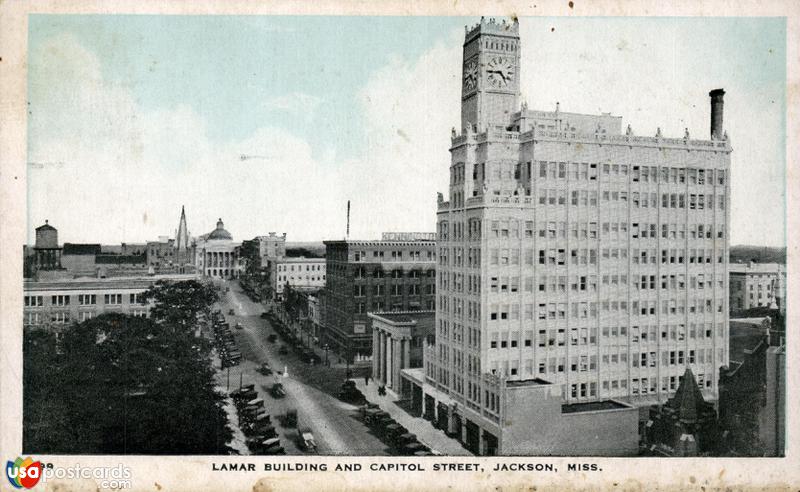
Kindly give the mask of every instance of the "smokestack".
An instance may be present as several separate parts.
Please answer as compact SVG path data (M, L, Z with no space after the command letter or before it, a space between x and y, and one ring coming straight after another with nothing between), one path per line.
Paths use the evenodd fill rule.
M347 217L346 234L346 238L349 239L350 219L350 200L348 200L347 203Z
M716 89L709 92L709 95L711 99L711 122L710 126L711 132L711 140L721 140L723 137L723 99L725 92L723 89Z

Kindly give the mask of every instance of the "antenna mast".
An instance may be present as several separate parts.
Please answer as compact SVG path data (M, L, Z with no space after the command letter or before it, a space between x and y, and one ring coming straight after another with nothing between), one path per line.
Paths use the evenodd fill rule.
M347 209L346 230L346 238L349 239L350 219L350 200L348 200L347 203Z

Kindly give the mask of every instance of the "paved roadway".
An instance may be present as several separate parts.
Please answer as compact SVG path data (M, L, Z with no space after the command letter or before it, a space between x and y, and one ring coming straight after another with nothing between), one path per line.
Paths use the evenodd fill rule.
M344 379L344 369L327 367L320 364L312 366L299 360L291 349L287 355L278 354L279 347L284 343L280 338L274 343L267 342L267 336L274 332L268 321L259 317L265 306L251 301L236 281L224 283L220 306L226 319L230 324L243 358L242 364L230 369L230 388L234 389L239 386L240 376L244 384L254 383L265 403L287 454L303 454L294 441L298 435L297 430L282 428L277 417L290 409L296 409L298 413L298 428L309 428L316 439L319 453L326 455L388 455L390 451L386 444L369 432L358 416L357 407L341 401L333 396ZM281 381L288 395L281 399L275 399L268 393L273 383ZM264 362L268 362L275 372L272 376L263 376L255 370ZM235 329L236 321L245 327L241 330ZM288 376L279 375L284 369L288 369ZM234 309L235 315L228 315L229 309ZM229 293L224 292L224 287L230 287Z

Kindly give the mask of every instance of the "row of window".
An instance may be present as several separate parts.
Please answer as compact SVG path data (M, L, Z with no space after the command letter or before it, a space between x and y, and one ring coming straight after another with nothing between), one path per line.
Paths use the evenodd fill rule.
M70 312L64 311L45 313L33 311L24 313L23 318L23 326L34 326L46 324L46 323L58 325L68 324L73 321ZM78 311L76 321L81 322L94 318L97 314L93 311ZM131 315L139 317L147 317L147 309L135 309L131 311Z
M70 306L72 297L77 297L77 301L78 305L97 305L97 294L78 294L77 296L67 295L51 295L51 306ZM24 296L24 307L44 307L44 296L38 296ZM116 294L103 294L104 304L111 305L122 304L123 294L120 293ZM130 293L128 299L130 304L140 304L144 302L143 293Z
M305 280L305 282L325 282L325 275L319 276L312 276L306 275L305 277L299 276L295 280L295 276L278 275L278 282L282 285L287 281L291 283L296 281L301 282Z
M287 265L277 265L277 272L295 272L295 266L298 266L296 271L300 272L305 271L307 272L312 271L320 271L324 270L325 266L324 264L302 265L297 265L291 264Z
M431 248L426 250L412 250L408 251L398 250L387 251L381 250L376 250L372 251L372 261L433 261L433 256L434 252ZM365 250L357 250L352 252L352 261L357 262L370 262L369 256Z
M390 284L386 290L386 285L381 284L371 285L354 285L354 297L364 297L368 295L377 296L385 296L387 292L392 296L399 296L405 293L408 295L420 295L424 292L427 296L435 294L435 287L432 283L424 286L417 284Z
M402 270L396 269L389 272L389 277L396 279L404 278L417 279L425 277L431 278L435 278L435 270L432 269L424 271L417 269L412 269L406 273ZM361 279L370 277L375 278L383 278L386 276L386 272L381 268L374 269L371 273L364 267L359 267L354 270L354 279Z
M612 179L629 179L632 183L675 184L684 184L706 186L725 186L727 172L723 169L702 169L682 167L615 164L606 163L599 166L595 163L563 162L529 161L511 166L498 164L494 165L490 168L491 176L495 181L504 179L527 180L534 178L541 180L596 181L600 175ZM486 179L486 163L477 163L472 166L472 180L477 181ZM451 174L451 185L464 182L464 168L462 163L458 163ZM536 172L534 176L534 165Z
M598 306L601 312L647 316L658 314L658 302L653 300L640 300L626 301L606 300L599 302L543 303L513 304L491 304L489 317L490 321L517 320L566 320L569 314L569 319L593 319L598 317ZM688 314L723 313L724 299L689 299L670 299L661 301L661 315L681 315ZM447 313L447 307L439 309Z

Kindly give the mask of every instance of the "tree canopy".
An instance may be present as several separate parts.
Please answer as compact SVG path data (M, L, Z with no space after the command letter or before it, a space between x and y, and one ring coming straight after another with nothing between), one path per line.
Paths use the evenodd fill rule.
M111 312L70 326L58 340L54 333L43 331L26 331L24 339L24 448L26 453L113 454L226 454L230 451L226 444L232 436L223 407L224 396L215 390L214 370L210 360L210 344L206 339L195 337L194 328L197 313L210 307L205 303L214 298L208 287L194 281L156 285L149 293L154 302L149 319Z

